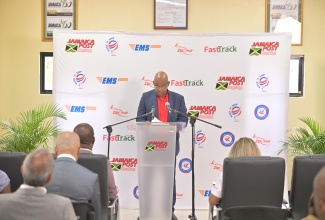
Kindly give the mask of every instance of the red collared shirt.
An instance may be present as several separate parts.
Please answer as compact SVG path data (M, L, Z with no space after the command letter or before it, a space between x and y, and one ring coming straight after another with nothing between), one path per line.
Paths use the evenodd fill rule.
M157 96L158 112L158 119L163 122L167 122L168 120L168 109L165 107L165 103L168 102L168 91L166 95L162 100L161 98Z

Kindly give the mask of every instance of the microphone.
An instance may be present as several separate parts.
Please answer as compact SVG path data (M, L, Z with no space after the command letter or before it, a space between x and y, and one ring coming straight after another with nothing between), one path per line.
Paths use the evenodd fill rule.
M170 114L172 111L171 107L170 109L170 104L171 103L167 102L166 101L165 106L168 110Z
M155 115L155 106L153 104L151 111L152 121L154 119Z

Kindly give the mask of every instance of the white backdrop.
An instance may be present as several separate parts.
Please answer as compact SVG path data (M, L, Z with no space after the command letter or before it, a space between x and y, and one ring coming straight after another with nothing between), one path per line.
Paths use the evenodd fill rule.
M72 130L77 123L88 122L94 127L96 140L93 152L107 155L107 131L103 127L136 117L138 104L143 92L153 89L152 81L156 72L165 71L169 76L170 83L169 90L183 94L188 110L199 111L201 119L223 127L220 129L200 121L195 122L195 204L197 209L208 209L208 197L213 182L222 169L223 160L228 154L234 141L243 136L250 137L256 141L263 155L276 156L287 131L287 115L289 68L291 41L291 35L287 33L250 33L196 34L163 34L133 33L106 31L74 31L54 30L54 75L53 94L54 100L66 111L68 119L59 121L62 130ZM121 208L138 208L138 186L135 126L135 120L114 126L110 143L110 158L114 171L115 180L119 190ZM177 158L176 178L177 188L177 198L176 209L191 209L191 140L192 130L189 124L180 139L181 150Z

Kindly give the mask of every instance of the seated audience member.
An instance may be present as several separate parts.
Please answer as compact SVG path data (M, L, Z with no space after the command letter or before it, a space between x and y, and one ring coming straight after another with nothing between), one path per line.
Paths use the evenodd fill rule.
M4 171L0 170L0 194L3 193L11 193L10 180L6 173Z
M244 156L261 156L260 150L259 149L257 145L252 139L247 137L243 137L236 141L233 146L228 156L234 158ZM209 201L210 205L215 205L219 203L221 199L222 191L222 177L223 173L221 172L217 181L214 187L211 191L209 198Z
M51 180L54 167L54 162L52 154L47 149L39 149L29 154L25 159L21 168L24 183L20 187L16 192L8 194L0 194L0 219L21 220L19 219L30 220L40 219L55 220L61 219L64 220L72 220L77 218L70 200L62 196L52 194L48 194L45 187Z
M313 186L312 200L311 201L309 211L309 215L302 220L325 220L325 165L317 174L314 179Z
M95 140L93 127L90 125L86 123L80 123L75 127L73 131L79 135L80 141L80 153L87 153L91 155ZM114 200L117 196L117 188L116 186L110 162L108 158L107 163L107 178L108 196L109 200Z
M69 198L73 201L81 201L86 202L90 201L93 205L95 209L95 216L96 220L101 220L101 211L100 192L98 175L95 173L80 165L76 162L78 158L80 151L80 142L79 137L75 132L67 132L59 133L56 139L56 144L54 149L57 156L54 169L52 181L50 183L47 187L48 192L61 195Z

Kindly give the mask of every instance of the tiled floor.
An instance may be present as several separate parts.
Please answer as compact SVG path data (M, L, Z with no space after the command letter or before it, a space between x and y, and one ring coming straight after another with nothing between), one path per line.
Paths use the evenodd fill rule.
M137 218L139 215L139 210L121 209L120 211L120 215L119 220L137 220ZM188 217L192 212L192 210L175 210L175 215L177 216L178 220L189 220L189 217ZM197 220L208 220L208 210L195 210L195 215Z

